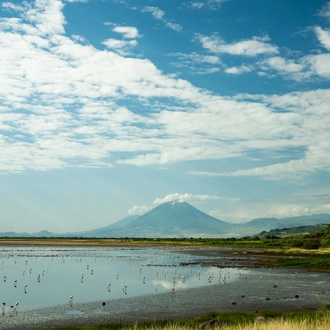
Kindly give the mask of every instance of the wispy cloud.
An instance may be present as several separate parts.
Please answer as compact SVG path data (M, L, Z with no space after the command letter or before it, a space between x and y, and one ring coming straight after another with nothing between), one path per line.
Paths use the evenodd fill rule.
M239 201L239 198L223 197L209 195L199 194L194 194L188 193L182 194L178 193L175 193L167 195L165 197L161 198L157 198L152 202L153 206L145 206L147 205L140 206L136 205L131 209L127 212L131 215L136 214L143 214L151 210L156 205L158 205L164 203L173 201L184 202L196 202L224 200L228 202L232 202L234 203Z
M181 202L195 201L200 200L200 201L211 200L218 200L221 198L217 196L204 195L198 194L185 193L185 194L174 193L166 196L162 198L156 198L153 202L153 204L157 204L156 205L171 201L177 200Z
M318 26L319 27L315 27L315 32L318 39L321 44L328 50L330 50L330 32L326 30L325 30Z
M174 66L180 68L185 67L189 69L190 73L195 74L207 74L216 72L220 70L220 65L222 65L221 59L217 56L211 55L203 55L195 52L190 54L180 53L173 53L169 54L169 56L177 58L177 61L170 63Z
M150 12L154 18L159 19L157 20L162 20L165 14L163 10L162 10L157 7L149 6L147 6L142 9L142 12Z
M234 67L230 67L225 69L224 71L229 74L235 75L239 75L244 73L251 72L253 69L253 67L244 65L240 65L242 66Z
M329 142L329 107L330 93L328 89L279 95L244 95L240 97L224 97L196 87L188 81L164 74L150 60L136 57L126 57L122 51L136 47L138 30L130 26L112 27L123 36L123 40L109 39L104 41L109 49L100 49L77 37L70 37L65 34L66 19L63 14L63 3L55 0L51 2L39 1L30 6L16 8L16 17L4 17L0 22L0 83L2 87L0 91L0 172L24 171L28 169L39 170L77 166L111 166L115 163L142 166L154 165L159 166L179 162L233 158L240 159L253 158L256 152L263 153L267 163L230 172L221 172L216 175L237 176L258 176L268 179L285 178L298 179L319 171L329 171L330 157ZM302 66L312 74L324 77L330 76L329 53L305 56L296 62L272 55L278 50L265 39L248 39L259 46L254 51L252 45L223 44L215 45L215 55L176 53L181 62L200 64L200 69L215 69L223 64L217 53L240 54L252 57L258 54L266 54L270 58L261 65L291 74L298 73ZM272 157L291 150L299 147L299 155L290 159ZM126 106L122 106L124 100L129 100ZM137 112L136 108L149 110ZM237 73L243 67L236 66Z
M106 40L105 40L101 43L103 44L108 48L118 52L120 54L124 55L128 53L131 49L137 45L137 41L135 40L120 40L111 38Z
M138 31L138 29L134 27L128 26L115 26L112 30L115 32L122 34L124 38L130 39L134 39L140 37Z
M284 218L300 216L305 215L310 215L322 213L330 213L330 204L317 205L309 206L304 203L300 202L289 201L285 203L277 202L270 202L264 201L261 203L251 203L242 205L240 208L233 209L229 211L217 210L212 210L208 213L214 217L225 221L238 223L247 222L256 218L276 218L280 219Z
M229 1L230 0L208 0L204 1L193 1L187 5L190 6L188 7L195 9L204 9L215 10L219 10L224 2Z
M254 57L259 55L266 54L278 54L278 47L269 43L270 39L268 36L260 37L254 37L251 39L235 42L228 44L223 40L216 34L210 36L206 36L199 34L195 34L195 40L198 40L201 44L203 48L215 53L219 54L224 53L233 55Z
M182 28L179 24L170 22L168 22L167 21L166 26L173 30L178 31L182 30Z
M128 212L129 215L142 215L146 213L151 210L151 207L145 206L146 205L141 206L135 205L134 207L133 205L133 209L132 207Z
M319 12L319 15L324 17L330 20L330 2L326 2L328 3L325 3Z
M171 22L172 21L167 20L164 18L165 14L165 12L157 7L151 6L147 6L142 8L141 12L150 12L154 18L161 21L165 23L165 27L166 26L171 29L176 31L180 31L182 28L179 24Z

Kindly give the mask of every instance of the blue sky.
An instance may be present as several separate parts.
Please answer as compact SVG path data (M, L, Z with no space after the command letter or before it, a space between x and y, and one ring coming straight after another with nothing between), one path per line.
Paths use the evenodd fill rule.
M56 232L81 231L105 226L132 214L142 214L163 202L175 199L188 202L206 213L228 222L243 222L259 217L283 217L330 212L330 2L302 0L204 0L171 1L93 0L38 0L0 2L0 189L1 231L23 231L34 232L44 229Z

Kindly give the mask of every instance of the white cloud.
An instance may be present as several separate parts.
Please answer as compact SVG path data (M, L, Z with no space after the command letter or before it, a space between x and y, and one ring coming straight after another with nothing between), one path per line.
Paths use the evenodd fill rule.
M179 24L168 22L167 21L166 26L172 29L173 30L178 31L182 30L182 28Z
M219 65L223 64L218 56L208 55L204 55L198 54L194 52L190 54L180 53L172 53L168 55L171 56L177 57L178 61L170 63L174 66L180 68L185 67L193 74L209 74L220 71Z
M62 10L64 6L60 0L35 0L35 6L30 8L25 12L24 17L26 19L30 22L35 24L36 28L39 30L42 35L62 34L65 32L64 27L66 23Z
M163 21L167 27L173 30L178 31L182 30L182 28L179 24L171 22L168 21L164 19L165 14L164 11L163 11L157 7L151 6L145 6L147 7L143 7L142 12L150 12L155 19Z
M236 204L231 209L230 204L226 211L222 209L214 210L210 211L210 215L223 220L231 222L244 222L249 221L255 218L282 218L325 213L330 213L330 207L329 201L330 195L330 188L316 188L314 189L303 189L291 195L286 196L285 201L286 202L273 200L271 201L266 199L257 203L250 200L243 200Z
M151 210L151 208L144 205L142 206L135 205L133 208L128 211L128 214L131 215L142 215L146 213Z
M245 56L254 57L263 54L267 54L269 55L278 53L278 47L268 43L270 41L269 37L254 37L251 39L241 41L228 44L217 36L216 34L210 37L208 36L204 36L200 34L196 34L194 38L201 43L203 48L208 50L214 53L225 53L233 55Z
M293 60L287 60L281 57L277 56L278 57L272 57L267 59L262 62L262 66L263 65L276 70L280 72L287 73L293 73L300 72L304 70L304 65L295 63Z
M110 38L108 39L103 41L102 44L103 44L108 48L113 50L119 52L119 54L123 54L124 55L128 52L129 52L131 48L135 47L137 45L137 41L135 39L133 40L121 40Z
M319 12L319 15L324 17L330 20L330 2L327 2L322 8Z
M105 43L115 51L99 49L76 37L70 38L63 33L65 21L62 11L63 5L57 1L49 2L37 1L34 5L18 12L19 17L4 18L0 23L0 108L0 147L1 153L0 172L23 171L27 169L44 170L74 166L94 166L98 164L132 164L140 166L155 165L160 166L177 162L204 160L215 160L235 157L241 159L253 157L255 152L262 152L269 161L266 165L229 173L219 175L243 176L249 175L267 178L300 178L319 170L328 171L330 162L329 155L329 109L330 91L326 89L317 91L279 95L248 95L241 98L223 97L193 86L190 82L162 73L150 60L123 56L123 52L135 46L137 41L128 37L124 40L108 39ZM304 58L301 63L320 76L327 77L330 73L328 54L317 54ZM199 66L200 70L214 69L222 64L218 56L207 56L194 53L186 55L182 54L180 60L198 64L207 64L211 67ZM289 60L277 60L273 67L295 72L296 68ZM301 152L298 157L279 159L272 157L290 150L297 147ZM120 33L134 35L135 31L126 29ZM123 100L129 100L129 108L121 106ZM117 151L124 155L119 161L116 155Z
M187 63L204 63L216 65L214 64L220 64L221 62L220 58L218 56L208 55L202 55L195 52L194 52L190 54L180 53L173 53L168 55L177 57L182 61L187 61Z
M159 19L157 20L162 20L164 16L164 11L163 11L157 7L149 6L147 6L142 9L142 12L150 12L154 18Z
M189 4L189 7L195 9L200 9L204 8L212 10L219 10L224 2L229 1L227 0L207 0L203 2L199 1L194 1Z
M22 11L24 10L24 6L23 5L19 5L9 2L4 2L1 4L2 8L9 10L18 11Z
M200 9L204 7L205 5L205 3L201 2L200 2L195 1L191 3L190 6L192 8Z
M330 209L330 205L328 204L311 206L305 206L307 205L302 203L286 202L288 203L273 202L273 203L264 201L261 203L255 203L245 204L232 210L227 211L219 210L212 210L208 213L214 217L228 222L237 223L241 223L250 221L257 218L275 218L280 219L284 218L323 213L329 213Z
M330 76L330 54L326 53L328 54L324 54L312 55L304 57L303 60L305 64L309 69L310 70L310 74L319 76L323 78L329 78Z
M199 200L203 201L208 200L218 200L221 198L217 196L204 195L200 194L194 194L186 193L184 194L174 193L168 195L163 198L156 198L153 202L153 204L157 204L156 205L175 200L182 202L186 202L194 200Z
M134 39L139 37L139 35L138 31L135 27L125 26L115 26L112 31L122 34L124 38L130 39Z
M250 72L254 69L249 66L241 65L243 66L235 67L226 68L224 71L229 74L237 75L249 72Z
M90 0L63 0L66 2L72 3L77 2L81 2L86 3Z
M184 194L174 193L166 196L162 198L157 198L153 201L152 205L157 205L173 201L183 202L200 201L224 200L235 203L239 201L239 198L222 197L209 195L197 194L186 193ZM149 211L154 207L152 206L150 207L145 205L141 206L135 205L135 206L127 212L131 215L136 214L143 214Z
M330 50L330 32L326 30L324 30L320 27L315 27L315 32L318 39L321 44L328 50Z

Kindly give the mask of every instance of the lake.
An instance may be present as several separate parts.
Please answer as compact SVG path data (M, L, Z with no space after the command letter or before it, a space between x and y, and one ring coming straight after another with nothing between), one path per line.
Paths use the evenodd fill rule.
M198 257L176 252L169 248L123 248L59 247L6 247L1 250L0 257L0 291L1 303L6 303L6 310L17 302L19 311L31 309L54 306L60 304L69 304L108 300L169 292L217 283L223 284L237 280L244 276L244 271L231 268L204 267L197 265L181 266L182 263L193 263Z
M177 248L109 247L65 247L59 246L37 247L5 246L0 248L0 300L1 305L0 329L27 329L65 325L80 325L113 322L135 322L154 319L188 317L200 315L212 311L308 310L318 308L330 303L330 288L329 273L311 273L302 270L279 268L253 268L253 256L230 257L217 249L202 250ZM237 262L241 267L233 267Z

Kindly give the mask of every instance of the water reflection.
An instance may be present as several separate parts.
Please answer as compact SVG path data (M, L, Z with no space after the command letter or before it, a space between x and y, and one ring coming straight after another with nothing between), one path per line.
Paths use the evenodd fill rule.
M61 304L67 304L73 308L75 303L98 301L104 301L126 297L130 297L168 292L175 294L176 291L199 286L204 286L212 284L225 284L243 277L245 271L227 268L203 267L199 265L192 265L180 266L180 264L193 262L196 257L176 252L170 249L152 248L120 248L58 247L54 248L48 247L17 247L15 248L3 248L0 252L0 280L0 288L2 303L2 312L17 312L18 304L20 310L25 310L43 307L49 307Z

